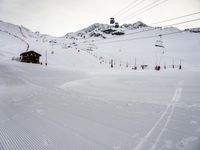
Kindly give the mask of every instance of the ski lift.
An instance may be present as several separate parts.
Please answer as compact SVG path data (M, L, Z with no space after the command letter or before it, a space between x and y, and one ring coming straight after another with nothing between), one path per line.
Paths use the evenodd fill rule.
M110 20L110 24L114 24L115 23L115 19L111 17Z
M160 33L159 38L160 39L156 41L155 46L158 47L164 48L162 39L162 35Z
M115 28L119 28L119 23L117 22L115 22Z

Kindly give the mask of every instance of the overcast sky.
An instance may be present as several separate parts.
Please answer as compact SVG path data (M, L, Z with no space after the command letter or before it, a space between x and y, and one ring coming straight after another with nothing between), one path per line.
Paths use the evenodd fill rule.
M0 20L24 26L34 31L39 31L42 33L50 34L56 36L62 36L69 32L77 31L92 24L97 22L104 23L109 23L109 18L117 12L132 2L134 7L137 3L133 3L140 0L0 0ZM132 9L125 14L116 17L117 21L122 24L123 23L133 23L139 20L145 22L143 23L149 24L171 18L180 16L185 15L196 12L200 12L200 0L170 0L146 12L136 16L135 17L133 13L141 9L156 0L144 0L136 7ZM166 23L161 25L168 25L174 23L193 19L200 18L200 14L194 16ZM196 26L200 27L200 21L195 22L177 26L181 28L196 27Z

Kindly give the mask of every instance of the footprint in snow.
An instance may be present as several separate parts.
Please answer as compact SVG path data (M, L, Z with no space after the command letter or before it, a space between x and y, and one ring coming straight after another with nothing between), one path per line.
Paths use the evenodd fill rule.
M17 98L12 98L12 102L16 103L20 103L22 100L23 99Z
M29 98L33 98L34 96L34 94L30 94L26 97Z
M133 138L137 138L139 135L139 133L137 133L131 136Z
M192 142L193 142L199 139L198 137L192 136L193 137L188 137L183 139L176 144L176 146L178 149L182 149L186 146Z
M37 109L36 112L41 115L44 115L44 111L41 109Z
M121 150L121 147L117 145L115 145L114 147L113 145L113 150Z
M1 122L2 124L7 122L11 120L8 118L6 119L1 120ZM1 150L1 149L0 148L0 150Z
M200 132L200 127L198 127L197 130L197 132Z
M169 150L172 146L173 142L170 140L166 140L165 143L165 145Z
M130 103L127 103L126 106L128 107L130 107L134 104Z
M103 101L104 106L105 105L110 103L107 101Z
M49 139L45 136L43 136L42 143L44 146L47 146L51 145L52 147L52 140Z
M118 106L117 104L116 109L122 109L123 107L119 105Z
M193 120L191 120L190 123L192 125L197 125L199 123L197 121Z
M33 92L32 96L33 95L34 96L38 95L38 92Z

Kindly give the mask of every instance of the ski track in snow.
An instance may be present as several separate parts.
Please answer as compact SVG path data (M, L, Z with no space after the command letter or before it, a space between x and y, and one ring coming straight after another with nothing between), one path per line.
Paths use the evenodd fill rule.
M166 129L168 124L169 124L170 120L172 117L174 110L176 106L175 106L178 101L180 100L181 96L182 89L181 87L177 87L175 91L175 92L174 96L172 100L171 109L166 122L165 122L164 126L159 134L159 135L156 140L154 144L152 146L150 150L155 150L156 147L163 134ZM180 86L184 83L183 82L184 81L179 82L179 86Z
M167 106L165 110L162 114L161 116L150 131L142 138L138 144L134 149L135 150L140 150L143 146L149 139L153 133L157 128L162 120L167 116L167 120L164 125L156 140L150 149L151 150L155 150L156 147L165 130L166 130L166 128L173 114L175 107L176 103L180 100L181 96L182 88L179 86L183 86L182 85L184 81L180 81L178 85L178 87L176 87L174 95L171 101L170 102Z
M79 143L79 149L81 146L84 150L89 149L104 149L108 150L113 149L133 149L136 144L135 150L140 150L147 146L149 141L151 144L150 149L155 150L159 145L165 131L168 130L167 125L168 127L170 121L174 121L173 116L175 108L181 97L183 81L179 82L178 87L176 84L177 80L173 80L173 84L166 85L166 81L156 83L158 87L166 86L170 86L175 89L174 95L170 102L163 105L159 105L159 103L149 103L146 105L151 105L162 108L160 112L155 116L151 116L154 118L160 118L149 123L157 122L152 125L146 126L146 129L151 128L138 144L137 143L128 145L127 148L120 144L119 138L125 137L126 141L127 139L131 141L134 134L123 128L108 121L108 120L119 121L115 123L125 122L130 127L129 130L134 129L134 125L139 125L138 127L143 128L149 116L143 111L144 115L139 114L132 118L132 113L129 111L133 111L135 107L132 109L128 109L138 103L132 103L125 101L125 103L115 101L111 96L110 101L104 97L100 97L91 92L88 87L94 86L95 90L100 88L96 87L92 84L102 85L102 81L106 81L108 87L111 85L115 87L114 90L117 90L113 82L118 81L109 78L99 77L97 83L97 78L93 78L83 79L79 78L73 81L60 83L53 86L45 87L41 87L41 84L34 81L34 78L26 78L30 76L18 68L7 66L1 66L1 68L3 73L2 78L12 70L17 73L14 79L21 80L23 84L31 89L24 95L26 100L22 101L26 103L18 103L17 98L9 103L6 101L2 101L1 112L7 112L0 115L1 121L6 124L0 124L0 140L2 137L0 148L7 150L12 149L16 150L21 149L67 149L72 150L77 148L72 141ZM92 126L95 129L100 129L103 131L97 132L100 136L105 134L99 132L111 133L109 140L113 142L112 144L96 137L96 134L91 135L81 129L68 122L68 119L76 123L85 123ZM13 119L15 112L20 114L21 118L22 117L31 119L21 123ZM39 122L39 125L44 126L48 124L47 129L38 129L31 125L36 121ZM144 134L139 129L134 133L137 134L139 135L133 138L135 142L141 138L140 134ZM199 139L193 135L193 138L183 140L184 143L189 144L193 141ZM114 111L110 111L110 114L106 114L105 107L112 106L109 108L117 109ZM88 94L84 95L83 87L90 92L90 97L88 100ZM121 80L119 86L121 83L121 88L127 85L127 81ZM99 112L102 112L102 116L106 121L98 120ZM59 145L59 141L63 141L64 139L68 141L68 144ZM52 136L52 133L48 133L52 129L57 131L56 136ZM196 125L199 123L194 119L191 123ZM108 100L109 103L103 104L103 99ZM192 135L186 132L182 134L192 137ZM133 85L139 82L129 82ZM166 147L172 143L169 140ZM176 132L176 133L180 132L173 129L169 129ZM153 138L154 133L159 135ZM81 88L82 95L78 92ZM173 93L173 89L171 89L169 93ZM143 87L141 80L139 83ZM108 117L103 117L103 115L108 115ZM23 141L27 144L22 145ZM147 83L148 82L144 82L146 87ZM91 132L95 130L87 130ZM11 106L16 106L15 109ZM43 95L47 95L44 98ZM126 105L128 102L130 105ZM116 135L120 137L112 136ZM61 139L58 134L62 137ZM94 116L89 114L94 114Z
M21 34L25 39L26 37L23 32L21 26L19 26L19 29Z

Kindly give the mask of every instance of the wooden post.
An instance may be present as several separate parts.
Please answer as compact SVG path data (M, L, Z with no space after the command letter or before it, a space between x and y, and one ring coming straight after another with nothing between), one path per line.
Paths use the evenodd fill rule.
M164 68L166 71L166 63L164 63Z
M45 52L45 64L47 67L47 49Z
M136 58L135 57L134 69L135 70L137 70L136 62Z
M113 60L112 58L110 64L111 62L111 68L113 68Z
M164 69L166 70L166 65L164 65Z
M181 70L182 69L181 60L180 61L179 70Z
M128 66L128 61L126 64L127 69L129 65Z

